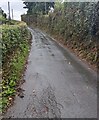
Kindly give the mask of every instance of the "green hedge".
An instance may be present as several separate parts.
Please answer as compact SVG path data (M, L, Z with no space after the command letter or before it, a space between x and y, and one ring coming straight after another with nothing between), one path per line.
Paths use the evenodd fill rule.
M22 36L27 34L27 30L26 25L22 24L24 25L3 25L2 28L2 57L3 55L2 61L3 63L7 61L5 60L8 60L8 58L13 52L16 48L20 47L20 43L21 45L23 42L24 36Z
M0 106L1 110L4 110L9 104L10 99L8 99L13 97L11 96L15 96L16 90L16 86L20 79L22 75L22 71L23 71L26 60L27 57L29 52L30 46L30 41L31 35L27 28L27 25L23 22L19 22L18 24L12 25L3 25L1 26L2 32L2 37L1 41L2 45L1 44L2 56L2 82L1 84L2 88L2 92L1 94L2 98L0 102L1 103Z

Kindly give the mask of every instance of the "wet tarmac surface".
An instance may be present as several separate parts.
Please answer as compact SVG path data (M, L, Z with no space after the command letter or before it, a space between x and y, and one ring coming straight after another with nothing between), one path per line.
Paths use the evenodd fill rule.
M21 98L20 96L16 96L16 98L12 107L10 107L4 117L9 118L96 118L97 116L97 95L96 82L97 84L96 74L71 53L68 50L64 49L60 46L48 36L37 29L32 30L31 28L30 30L32 33L33 37L32 41L32 45L28 61L27 69L24 76L25 82L21 85L22 93Z

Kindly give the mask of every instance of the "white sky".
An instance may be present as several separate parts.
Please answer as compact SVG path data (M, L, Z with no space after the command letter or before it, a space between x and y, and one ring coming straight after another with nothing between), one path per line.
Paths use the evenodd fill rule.
M8 16L8 1L10 2L10 9L13 9L14 19L17 20L21 20L21 16L19 16L25 13L26 13L27 9L25 9L22 7L26 5L23 4L23 1L21 0L0 0L0 6ZM12 14L11 15L12 17Z

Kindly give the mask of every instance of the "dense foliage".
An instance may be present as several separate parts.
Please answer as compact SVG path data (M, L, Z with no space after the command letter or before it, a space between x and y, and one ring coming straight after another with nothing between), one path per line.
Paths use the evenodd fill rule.
M31 16L27 15L22 16L23 20L27 22L27 23L31 25L32 24L44 29L45 29L52 34L53 34L65 44L72 49L76 51L78 51L79 56L83 58L84 59L88 60L91 64L95 64L97 67L97 64L99 60L97 52L97 44L99 44L99 6L99 2L63 2L65 3L56 2L54 7L54 11L53 13L49 13L49 15L40 15L35 18L32 14Z
M4 13L4 12L1 8L0 6L0 24L5 23L7 19L6 17L7 17L6 13Z
M27 14L35 14L33 13L40 14L48 14L49 8L50 7L54 7L54 2L24 2L25 6L26 7L23 7L28 9Z
M9 105L9 100L11 103L12 97L13 96L14 96L16 92L16 86L20 79L22 75L22 72L24 67L25 61L26 63L26 58L28 54L30 46L30 33L27 28L26 24L22 22L17 22L16 25L4 25L0 26L0 28L2 32L2 38L1 40L2 46L0 47L2 51L2 84L1 82L2 89L1 96L2 94L2 99L0 101L0 106L1 110L8 106L5 105Z
M9 57L9 55L13 53L14 50L18 48L19 45L20 47L20 45L23 41L22 37L24 37L22 35L26 34L27 30L25 25L19 25L21 26L17 25L9 25L11 26L7 25L3 25L2 28L2 55L3 57L2 62L4 63L8 61Z

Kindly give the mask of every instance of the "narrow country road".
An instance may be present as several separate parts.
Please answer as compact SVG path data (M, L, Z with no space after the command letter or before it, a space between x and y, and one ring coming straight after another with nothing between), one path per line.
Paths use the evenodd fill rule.
M97 84L96 73L83 63L74 55L68 51L69 50L63 48L59 45L47 35L43 33L39 30L37 29L33 29L33 30L29 28L33 36L31 49L28 61L27 69L26 69L24 77L25 81L22 85L21 87L23 91L22 90L23 97L17 96L16 97L13 106L9 108L7 112L4 116L4 117L11 118L97 118Z

